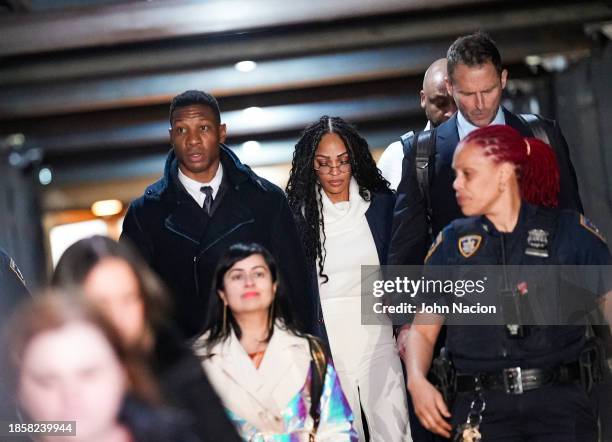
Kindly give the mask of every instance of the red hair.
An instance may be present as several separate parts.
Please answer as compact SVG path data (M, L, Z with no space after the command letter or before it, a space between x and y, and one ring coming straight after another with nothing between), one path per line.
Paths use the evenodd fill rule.
M559 169L555 153L549 145L536 138L523 138L518 131L507 125L491 125L476 130L472 132L462 140L461 145L470 144L483 148L484 154L491 157L495 163L509 162L515 166L522 199L534 205L550 207L557 207L560 186L559 181Z

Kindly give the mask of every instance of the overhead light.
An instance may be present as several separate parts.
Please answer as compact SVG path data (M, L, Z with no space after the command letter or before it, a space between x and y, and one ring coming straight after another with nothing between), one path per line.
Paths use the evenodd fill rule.
M525 58L525 63L530 66L539 66L542 62L542 57L538 55L530 55Z
M547 71L552 72L560 72L564 71L568 68L569 64L568 58L563 55L559 54L560 55L555 55L543 57L542 61L542 65Z
M234 65L235 69L241 72L250 72L257 68L257 63L253 61L240 61Z
M257 141L252 140L245 142L242 144L242 148L245 155L254 155L261 151L261 144Z
M530 55L525 58L525 63L532 68L542 68L549 72L561 72L567 69L569 65L569 61L568 57L562 54L550 54L548 55Z
M91 207L91 210L94 215L98 217L102 217L115 215L120 213L123 209L123 205L121 201L117 200L103 200L95 202Z
M15 133L17 134L12 134L7 136L0 142L0 146L5 146L13 148L18 148L22 147L25 142L25 138L24 134L20 133Z
M243 109L242 113L243 113L244 117L249 120L254 124L262 125L266 123L266 120L270 118L270 114L263 109L259 107L250 107Z
M603 25L601 29L602 33L609 39L612 40L612 23L608 23L604 25Z
M585 33L593 37L600 33L608 39L612 40L612 21L606 21L604 22L590 23L585 26Z
M256 117L262 114L263 113L263 109L259 107L248 107L243 110L243 112L246 116L251 117Z
M39 172L38 176L40 184L44 186L48 185L52 182L53 178L53 176L52 172L48 167L44 167L39 170Z

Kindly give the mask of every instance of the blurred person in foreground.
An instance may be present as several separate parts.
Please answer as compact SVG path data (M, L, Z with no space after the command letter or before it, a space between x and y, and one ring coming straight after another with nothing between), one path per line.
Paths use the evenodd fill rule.
M134 353L128 350L112 324L93 306L60 292L43 294L17 311L7 327L8 375L12 382L20 417L23 421L22 432L27 431L27 425L50 421L61 421L60 426L46 435L30 433L34 440L45 442L197 442L201 440L191 432L191 422L188 416L158 406L159 398L155 385L146 368ZM10 436L2 440L23 440L22 435L13 432L14 438Z
M196 428L201 439L208 441L239 441L238 435L224 413L220 401L203 372L197 359L190 348L183 343L179 333L175 331L167 318L168 300L162 284L140 257L129 245L101 236L95 236L78 241L68 248L59 260L53 276L53 285L59 287L78 287L83 295L100 309L117 328L127 346L143 355L160 385L163 398L169 405L190 412L198 424Z

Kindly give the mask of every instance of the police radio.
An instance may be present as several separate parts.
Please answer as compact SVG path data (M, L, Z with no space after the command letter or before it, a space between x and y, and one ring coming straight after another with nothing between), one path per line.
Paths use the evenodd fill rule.
M501 303L503 315L507 336L512 339L521 339L525 337L527 333L527 329L524 325L524 318L522 304L525 297L528 291L526 282L521 282L513 289L505 289L501 290Z

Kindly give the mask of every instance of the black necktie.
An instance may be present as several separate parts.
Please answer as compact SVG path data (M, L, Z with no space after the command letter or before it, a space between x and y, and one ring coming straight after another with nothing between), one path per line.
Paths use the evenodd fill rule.
M213 195L212 197L213 190L211 186L202 186L200 190L205 196L203 207L208 215L212 214L211 213L211 208L213 200Z

